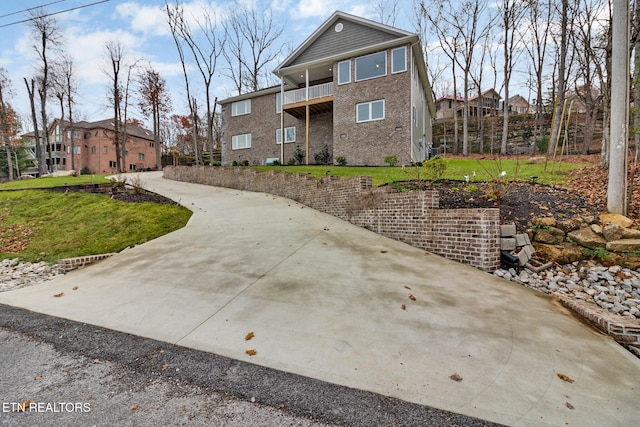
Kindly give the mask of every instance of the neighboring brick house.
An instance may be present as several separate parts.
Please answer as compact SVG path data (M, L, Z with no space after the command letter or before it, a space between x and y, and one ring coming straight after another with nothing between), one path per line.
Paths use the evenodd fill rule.
M263 164L276 159L287 164L293 159L296 146L305 151L306 156L303 163L315 164L314 156L326 146L334 164L339 157L344 157L349 165L383 165L385 156L397 155L400 163L406 164L424 160L432 143L431 123L435 115L435 105L428 80L419 35L337 11L277 67L273 73L281 79L281 85L219 101L223 116L222 162L226 165L237 163Z
M56 119L49 128L49 136L53 166L52 170L72 170L72 163L75 163L75 170L79 172L84 168L88 169L91 173L117 173L114 139L115 131L113 119L109 119L93 122L80 121L70 126L69 122ZM126 128L127 135L125 147L125 154L122 161L122 169L127 172L156 168L156 155L154 139L152 132L134 124L128 124ZM72 162L72 138L75 154ZM47 151L46 158L47 165L49 165L49 155Z

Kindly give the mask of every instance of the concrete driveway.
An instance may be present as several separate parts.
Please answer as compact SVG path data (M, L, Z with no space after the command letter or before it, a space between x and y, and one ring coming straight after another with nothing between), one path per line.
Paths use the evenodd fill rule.
M0 303L197 349L292 373L509 425L634 425L640 417L640 361L610 339L576 319L553 299L521 286L381 236L281 197L165 180L160 173L141 174L145 187L179 202L195 212L185 228L44 284L0 294ZM562 380L558 374L571 378L573 382ZM245 340L250 331L255 337Z

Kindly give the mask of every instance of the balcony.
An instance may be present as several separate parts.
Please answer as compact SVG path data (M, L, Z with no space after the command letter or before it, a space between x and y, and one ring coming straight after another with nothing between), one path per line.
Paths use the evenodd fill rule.
M307 104L309 106L310 114L316 114L332 112L333 108L333 82L308 87L309 96L307 100L307 88L292 90L285 92L283 106L284 111L299 119L305 117Z

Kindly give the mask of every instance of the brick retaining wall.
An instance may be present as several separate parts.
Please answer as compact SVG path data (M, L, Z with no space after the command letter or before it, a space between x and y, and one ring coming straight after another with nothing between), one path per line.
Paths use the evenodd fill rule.
M293 174L274 170L259 172L253 169L194 166L171 166L164 168L163 176L168 179L272 194L291 199L380 234L481 269L485 271L492 271L498 268L500 263L499 238L499 210L495 208L483 209L439 209L438 191L399 193L387 187L372 189L371 177L356 177L345 179L337 177L314 178L304 174Z
M104 254L101 254L70 258L62 259L58 260L58 273L65 274L70 271L81 268L94 263L101 260L109 257L115 255L115 253L108 253Z

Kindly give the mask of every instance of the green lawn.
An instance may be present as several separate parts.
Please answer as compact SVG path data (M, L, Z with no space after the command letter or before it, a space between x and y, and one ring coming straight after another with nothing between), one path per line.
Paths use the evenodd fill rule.
M61 193L42 190L0 192L0 248L10 247L11 251L0 252L0 259L19 257L22 261L34 262L41 261L54 262L62 258L121 251L127 247L140 244L183 227L191 216L191 212L186 208L175 205L164 205L153 203L126 203L113 200L107 194L73 193Z
M448 158L443 160L445 164L445 168L442 179L465 180L465 175L470 177L470 181L481 182L490 181L498 177L502 171L506 171L506 180L528 181L533 176L537 177L536 182L555 185L560 185L566 183L566 172L573 169L589 166L588 164L566 163L557 163L553 165L553 170L548 164L546 172L544 163L530 163L526 160L483 160ZM387 166L373 167L343 166L314 166L258 166L253 168L263 171L272 169L294 173L302 173L317 177L321 177L329 175L342 177L365 176L372 176L373 187L397 181L415 180L419 174L419 179L429 179L426 167L405 166L404 170L401 166L391 167Z
M0 185L0 190L5 189L15 189L38 188L47 188L59 186L71 185L90 184L97 183L97 184L110 182L106 178L107 174L97 174L95 175L81 175L77 177L72 176L60 177L45 177L33 179L17 180L1 184Z

